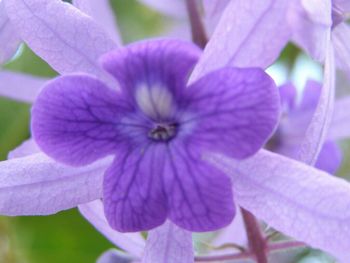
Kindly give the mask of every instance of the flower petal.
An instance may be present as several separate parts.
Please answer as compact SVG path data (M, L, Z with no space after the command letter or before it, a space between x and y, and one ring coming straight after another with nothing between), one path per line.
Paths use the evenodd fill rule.
M165 159L164 144L160 144L142 147L127 147L123 150L120 149L111 167L107 170L104 181L104 206L106 217L111 227L121 232L133 232L147 230L151 229L164 223L167 215L166 200L164 193L162 178L163 174L163 169L162 165Z
M319 102L321 93L322 93L322 87L320 83L316 81L312 80L308 80L304 88L301 101L298 109L302 115L303 110L304 112L311 111L315 111ZM310 121L309 119L308 122Z
M350 2L347 0L332 0L333 7L334 6L335 6L340 9L344 12L350 12Z
M135 89L143 85L154 86L165 85L175 94L185 87L190 72L198 60L201 54L201 50L192 43L180 40L154 40L150 41L144 41L129 45L126 47L113 51L102 56L100 60L103 67L117 79L125 93L129 94L130 98L135 96Z
M315 167L319 169L327 172L330 174L335 174L340 167L342 159L342 154L340 148L335 142L331 141L326 141L323 145L318 157Z
M274 130L278 121L280 104L278 90L273 81L263 70L255 68L251 69L225 68L208 74L193 84L187 89L188 111L194 115L183 123L189 123L195 127L193 139L194 144L211 149L212 151L224 153L234 158L243 159L257 152L265 143Z
M72 2L74 6L75 6L85 13L93 18L106 31L114 42L121 45L121 41L119 32L113 12L110 5L109 0L101 0L97 1L91 0L73 0Z
M40 151L39 147L37 145L33 139L29 139L25 141L22 144L8 153L8 159L11 159L23 157L31 155L35 153L39 153Z
M104 181L104 197L105 213L109 223L116 230L126 232L148 230L163 224L167 216L177 225L190 231L209 231L225 226L231 222L235 212L229 178L216 169L202 162L199 150L185 148L187 143L175 140L174 143L164 144L153 143L143 146L126 146L124 151L120 150L113 164L107 172Z
M232 0L223 13L222 17L205 49L203 54L191 77L191 82L213 70L226 66L247 67L260 67L265 68L269 65L276 59L289 38L289 31L286 19L286 12L289 4L289 0L267 0L263 1L257 0Z
M141 257L145 245L145 241L142 237L140 233L120 233L116 231L109 226L104 214L102 202L99 200L97 200L92 202L80 205L79 206L79 210L82 215L100 232L108 239L119 248L123 249L132 255L139 257Z
M135 262L133 258L130 256L123 253L116 249L111 249L109 250L108 250L101 255L96 262L97 263L130 263Z
M291 1L291 7L288 16L289 22L291 26L293 34L292 39L307 52L310 56L319 61L324 61L327 46L330 39L330 35L332 23L331 10L331 0L299 0L295 1Z
M328 42L329 46L327 52L325 60L324 77L323 84L317 107L309 125L306 131L305 136L301 144L297 159L308 164L312 165L316 163L319 153L326 138L330 124L333 112L334 101L335 85L335 76L334 55L333 48L331 42Z
M350 137L350 95L349 97L345 97L336 101L334 107L334 112L332 121L329 130L328 137L334 140L344 139Z
M286 107L287 112L294 109L296 104L297 95L297 91L293 84L289 83L288 83L279 87L279 92L281 100L281 104L283 108Z
M169 209L168 213L169 219L179 226L190 231L199 232L215 230L228 225L233 220L235 213L235 209L230 181L228 177L220 171L202 160L202 149L196 147L190 139L188 140L170 143L167 152L168 159L165 163L163 176L165 191L167 193Z
M347 75L350 76L350 50L349 46L350 40L350 27L349 25L345 23L341 23L334 28L332 34L332 39L334 46L336 60L337 66L338 66L345 71L346 71Z
M30 48L40 56L61 74L65 74L78 71L92 74L97 76L110 82L109 76L101 69L97 65L97 59L104 53L112 49L117 47L109 37L97 24L93 19L81 12L70 4L62 2L61 0L4 0L7 12L12 24L15 26L23 40L28 44Z
M103 174L107 166L111 161L109 158L101 160L97 163L81 168L73 168L59 164L41 153L31 155L26 157L0 162L0 214L12 216L25 215L45 215L57 213L57 212L75 207L80 204L92 201L101 197L102 193L102 180Z
M118 135L117 129L120 125L120 121L125 109L117 92L108 89L103 83L96 79L87 75L72 75L59 77L48 83L38 97L32 109L32 129L33 137L41 149L47 154L57 160L70 165L82 165L87 164L116 151L117 144L121 139Z
M349 226L350 218L350 184L344 180L333 176L294 160L263 150L250 159L239 161L218 155L209 157L212 163L218 166L231 176L237 202L241 206L248 210L268 224L280 231L312 246L329 252L346 262L350 262L350 252L348 248L350 241L350 230Z
M240 208L236 208L236 214L234 219L231 223L230 225L225 228L222 229L214 239L212 242L212 245L219 247L223 245L232 244L232 243L244 247L248 244L247 234L246 231L242 215L241 210ZM222 254L221 249L220 252L215 250L215 254L217 251L218 253ZM228 250L232 250L232 247L228 247Z
M20 44L21 40L19 36L14 28L7 15L4 4L4 1L0 1L0 64L2 64L13 56L18 48L19 44Z
M145 252L142 263L180 263L194 263L194 258L192 244L192 237L191 232L182 229L167 220L163 225L149 232L146 245Z
M0 71L0 96L7 97L16 100L30 103L34 102L38 94L40 89L44 84L47 80L47 79L19 73L7 71Z

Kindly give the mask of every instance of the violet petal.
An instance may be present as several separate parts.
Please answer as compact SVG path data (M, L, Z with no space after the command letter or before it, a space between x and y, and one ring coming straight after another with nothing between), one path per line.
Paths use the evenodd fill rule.
M163 167L158 164L163 164L165 160L164 144L134 148L129 146L124 149L120 149L113 163L106 173L104 180L104 192L103 196L105 214L110 226L120 232L133 232L147 230L151 229L164 223L167 216L167 209L166 198L163 187L162 175Z
M278 121L280 104L278 91L272 79L262 69L248 69L226 68L209 73L190 86L187 91L188 101L188 111L193 113L193 117L189 116L189 120L184 121L195 125L194 135L191 142L197 147L201 146L209 149L214 152L220 152L237 159L243 159L257 152L265 143L274 130Z
M326 251L347 262L350 262L350 252L348 248L350 241L350 230L349 226L350 218L350 184L344 180L333 176L302 163L262 149L258 154L244 161L239 161L218 155L214 156L208 156L213 164L218 166L231 176L236 198L238 204L251 212L257 217L263 220L272 227L296 239L312 246Z
M180 142L175 142L169 145L167 154L168 160L165 161L163 176L165 191L167 193L169 208L168 215L170 220L182 228L195 232L199 232L215 230L226 226L231 222L235 214L235 207L233 201L233 196L229 178L219 170L203 161L203 153L202 149L192 146L190 140Z
M281 99L281 104L283 108L286 107L288 108L284 110L288 111L287 112L294 109L296 105L297 96L297 92L293 84L289 83L288 83L279 87L279 91Z
M174 224L168 221L166 221L163 225L149 232L148 235L144 256L141 263L165 263L163 262L172 263L194 263L194 258L192 244L192 236L191 232L185 230L180 228Z
M102 184L103 174L111 161L108 157L94 164L80 168L74 168L60 164L41 153L31 155L26 157L0 162L0 214L12 216L25 215L45 215L57 213L57 212L75 207L80 204L101 198L102 194Z
M330 174L335 174L340 167L342 159L342 153L339 146L333 141L327 140L323 145L319 154L315 167L319 169L327 172Z
M116 50L103 55L100 59L102 66L106 70L116 78L120 84L123 91L130 97L135 96L135 89L140 87L140 85L164 85L176 95L182 95L177 93L182 92L188 79L188 75L198 60L201 54L201 50L193 44L187 41L179 40L160 39L158 40L139 42L127 46L127 47Z
M107 155L113 153L117 150L116 144L123 139L119 137L118 126L124 126L121 122L121 117L125 111L124 105L119 97L117 92L109 89L103 83L96 79L87 75L70 75L56 78L48 83L39 95L32 109L32 129L33 137L39 146L45 153L59 161L67 164L79 166L87 164Z

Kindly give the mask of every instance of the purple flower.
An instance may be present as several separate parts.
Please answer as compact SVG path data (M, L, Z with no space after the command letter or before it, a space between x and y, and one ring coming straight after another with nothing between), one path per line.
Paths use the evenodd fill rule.
M281 97L282 117L278 128L274 135L269 142L270 149L276 152L292 158L297 159L300 145L317 106L318 100L321 93L321 86L319 83L309 80L306 85L300 102L297 101L297 92L295 88L292 84L286 84L279 88ZM326 171L331 174L334 174L338 169L341 163L342 156L339 148L334 140L327 140L324 144L320 152L315 166L320 169Z
M121 92L111 90L102 82L92 76L80 74L60 77L50 82L39 95L32 111L32 130L34 138L42 150L51 157L63 163L75 166L87 165L109 154L115 155L115 159L104 175L103 198L106 216L111 226L121 232L148 230L160 225L168 218L179 226L192 231L209 231L225 226L231 222L235 214L230 179L221 171L213 167L203 160L203 156L207 151L221 153L236 159L244 159L256 153L264 144L274 129L277 122L279 105L277 90L271 78L260 69L223 68L209 73L186 88L189 75L202 52L192 44L173 40L156 40L137 43L104 55L101 60L103 67L119 81Z
M268 151L262 150L247 160L238 160L227 154L215 155L210 151L206 157L225 173L231 177L236 203L281 232L315 247L329 252L346 262L350 260L349 246L349 221L350 185L345 181L302 163ZM111 158L108 157L83 167L73 167L59 163L40 152L34 154L26 148L32 145L29 141L15 154L32 153L28 156L0 162L0 213L4 215L47 215L79 205L81 210L85 209L85 216L103 233L119 247L132 249L140 256L142 248L137 245L131 248L130 233L124 234L113 231L103 217L103 207L97 216L95 207L90 207L90 216L86 215L87 203L102 197L102 180L106 167L110 166ZM99 56L117 46L93 19L70 5L59 0L5 0L6 11L9 18L21 37L31 49L62 75L78 72L87 72L112 85L116 82L95 62ZM229 66L237 67L256 66L264 68L274 61L289 37L285 26L286 8L291 1L272 0L268 1L252 0L231 1L201 57L191 76L192 83L214 70ZM313 164L328 132L333 97L334 79L334 67L332 51L330 47L325 54L326 59L322 91L316 111L307 130L302 149L303 155L299 160ZM144 254L149 255L143 262L162 263L164 258L173 258L172 262L193 262L191 242L191 233L168 222L160 227L149 232L146 248ZM5 77L7 86L0 86L0 92L8 94L17 99L34 102L35 95L15 92L23 88L23 83L16 75L5 72L0 77ZM350 129L341 120L349 118L343 108L337 108L342 110L332 123L331 138L347 137ZM25 80L28 85L38 80L20 76ZM350 102L342 101L340 106L345 104L349 106Z

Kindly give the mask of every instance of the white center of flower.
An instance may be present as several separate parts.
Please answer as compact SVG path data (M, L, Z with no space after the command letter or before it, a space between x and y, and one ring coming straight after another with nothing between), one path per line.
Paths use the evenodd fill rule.
M173 100L171 94L165 87L159 86L153 85L155 86L150 87L145 84L139 85L136 89L136 93L135 98L138 105L142 112L148 116L154 119L161 119L170 118L174 110Z

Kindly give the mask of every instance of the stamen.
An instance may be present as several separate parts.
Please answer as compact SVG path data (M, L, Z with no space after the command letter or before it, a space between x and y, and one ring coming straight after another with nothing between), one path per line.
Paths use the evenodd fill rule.
M155 128L150 131L148 135L150 139L157 141L161 141L165 142L170 140L175 137L178 125L176 123L172 123L170 124L156 124Z

